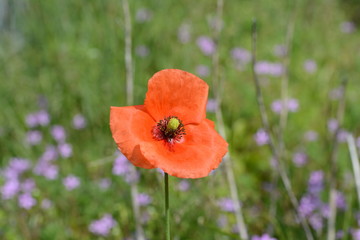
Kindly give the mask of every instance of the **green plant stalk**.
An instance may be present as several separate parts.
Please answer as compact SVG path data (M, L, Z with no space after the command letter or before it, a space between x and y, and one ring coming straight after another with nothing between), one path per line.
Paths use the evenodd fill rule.
M168 175L167 173L164 174L165 188L165 206L166 228L166 240L170 240L170 215L169 202L169 198Z

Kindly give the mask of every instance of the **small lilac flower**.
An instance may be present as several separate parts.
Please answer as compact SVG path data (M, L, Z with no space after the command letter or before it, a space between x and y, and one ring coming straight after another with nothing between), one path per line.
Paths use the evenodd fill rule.
M81 114L77 114L73 117L72 124L73 128L78 130L81 129L85 128L87 124L85 117Z
M216 110L218 106L218 104L216 100L217 99L208 99L208 101L206 107L206 111L209 112L214 113Z
M64 127L59 125L56 125L51 128L51 135L53 136L54 140L56 140L58 142L64 142L66 138L66 133Z
M287 107L290 113L291 112L297 112L299 107L299 104L297 99L291 98L287 100Z
M145 206L151 203L152 202L152 198L148 195L144 193L139 193L136 197L136 199L137 203L141 206Z
M315 171L311 173L308 183L308 191L311 193L317 193L323 190L323 185L324 175L323 171L319 170L320 171Z
M318 137L318 133L312 130L307 131L304 135L304 139L309 142L311 142L316 141Z
M278 57L282 57L286 56L287 52L286 47L283 45L275 45L273 51L274 55Z
M267 132L263 129L259 129L254 136L254 138L258 146L261 146L269 143L270 139L270 138Z
M292 160L294 164L298 167L304 166L307 162L307 155L303 152L298 152L294 154Z
M271 107L272 111L275 113L280 114L282 110L283 105L281 100L276 100L272 102Z
M337 191L336 196L336 205L338 209L345 210L347 206L345 197L343 193L339 191Z
M309 222L311 226L315 231L320 232L323 227L323 220L321 216L322 215L316 214L312 214L309 218Z
M48 209L52 207L52 202L48 199L43 199L41 203L41 208L46 209Z
M336 239L343 239L344 235L344 232L341 230L340 230L336 232Z
M144 45L140 45L136 47L135 52L137 56L144 58L148 56L150 52L149 48Z
M327 123L327 125L329 132L334 133L338 127L339 125L337 120L335 119L329 119Z
M251 240L276 240L278 239L274 238L267 234L262 234L264 235L258 236L259 235L252 236Z
M320 204L320 201L318 197L313 195L308 195L310 194L306 195L301 198L298 210L301 215L305 217L306 217L313 213L313 211L315 211Z
M197 44L200 49L203 53L204 55L209 56L213 54L215 52L216 48L215 42L210 38L206 36L202 36L197 39Z
M150 215L148 211L143 211L140 218L141 223L145 224L145 223L149 222L150 218Z
M329 98L332 100L339 100L343 95L343 89L341 88L334 88L336 89L332 89L329 94Z
M182 43L184 44L189 42L191 38L190 29L190 25L188 24L183 24L179 27L178 34L178 40Z
M41 157L40 156L39 161L50 162L56 160L58 157L58 153L56 147L52 145L48 145L45 150Z
M140 172L138 171L130 171L129 173L125 174L125 181L130 184L130 183L134 183L139 181L140 177Z
M32 130L28 132L26 138L26 142L30 145L35 145L39 144L42 140L42 135L40 131L36 130Z
M314 73L317 69L317 65L315 61L313 60L308 59L308 60L305 61L303 66L306 72L310 73Z
M26 209L30 209L35 205L37 201L33 198L31 194L27 193L25 193L21 195L18 198L18 203L20 207Z
M342 22L340 26L340 28L343 33L347 33L348 34L353 33L356 29L356 27L354 23L349 21L345 22Z
M221 215L217 220L217 224L219 228L223 228L227 226L228 224L228 220L227 216L223 215Z
M68 158L72 156L72 146L70 144L66 143L62 143L58 145L58 150L60 154L63 158Z
M179 190L184 192L189 190L190 186L190 185L189 181L185 180L181 180L178 185L178 188Z
M256 63L255 68L255 72L260 75L268 75L277 77L281 76L284 72L284 67L282 64L278 63L273 63L265 61L260 61Z
M48 112L44 110L40 110L40 111L36 113L37 119L37 123L41 126L47 126L49 124L50 120L50 118Z
M135 18L137 22L142 23L150 21L153 15L151 11L145 8L141 8L137 10Z
M351 232L353 239L354 240L360 240L360 229L354 229L356 230L352 230Z
M116 158L114 162L114 163L112 171L113 174L119 176L124 176L130 172L130 167L129 162L126 157L122 154L119 154Z
M223 198L218 202L218 206L223 210L221 211L230 212L234 212L235 210L235 206L232 200L233 199L227 198Z
M43 169L42 174L44 177L50 180L53 180L57 178L58 174L58 167L55 165L45 165L47 166Z
M242 48L236 47L231 50L231 55L234 60L244 64L249 63L251 60L251 53L247 50Z
M104 179L100 179L100 182L99 180L98 184L101 189L105 189L104 190L109 188L111 184L111 180L107 178L102 178Z
M32 192L32 190L36 187L35 182L33 179L27 179L22 183L21 184L21 190L24 192L28 193Z
M6 200L6 199L10 199L12 198L19 192L20 188L20 184L17 179L10 179L5 182L5 183L1 188L1 192L2 198Z
M25 120L28 127L32 128L37 126L38 124L38 119L36 114L32 113L30 115L29 113L26 117L26 120Z
M330 216L330 208L328 204L322 204L320 208L321 215L325 218L328 219Z
M337 141L340 142L346 142L347 138L347 136L350 134L345 130L341 129L341 131L340 129L337 135Z
M70 191L79 187L80 185L80 179L77 177L73 175L71 175L67 176L67 177L63 179L63 184L68 191Z
M114 220L110 214L105 214L101 219L93 221L89 226L89 231L96 235L100 236L104 236L104 237L108 236L108 235L113 227L116 225L116 221Z
M197 74L201 77L205 77L209 76L210 72L210 70L208 66L204 65L198 65L196 68L196 70Z
M29 169L31 165L29 160L20 158L12 158L9 163L9 168L10 168L15 171L19 174L20 174Z

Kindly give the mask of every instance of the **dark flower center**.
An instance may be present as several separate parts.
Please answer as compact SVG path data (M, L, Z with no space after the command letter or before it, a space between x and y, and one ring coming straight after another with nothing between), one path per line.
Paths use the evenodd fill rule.
M152 131L153 137L157 140L163 140L167 142L172 144L180 141L185 134L185 129L183 124L182 121L175 116L170 116L161 120L153 127Z

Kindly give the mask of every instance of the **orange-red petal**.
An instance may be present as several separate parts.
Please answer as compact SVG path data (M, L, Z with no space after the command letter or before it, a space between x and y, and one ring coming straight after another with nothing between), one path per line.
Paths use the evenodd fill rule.
M111 107L110 112L110 126L113 137L118 147L123 154L136 166L149 169L156 167L145 157L140 149L140 143L144 141L153 141L152 137L151 132L152 127L156 124L152 118L145 110L143 104L138 106L118 107Z
M208 94L208 86L204 81L192 74L178 69L166 69L156 73L148 82L148 90L144 104L148 113L153 117L156 122L168 116L176 116L183 121L184 124L199 123L206 118L206 106Z
M228 145L224 139L216 132L211 121L206 119L199 124L194 124L186 125L186 134L183 138L183 142L179 143L175 143L172 149L165 145L164 141L147 141L142 142L140 147L143 155L147 159L155 166L163 170L170 175L182 178L199 178L207 176L213 169L217 168L221 161L223 156L226 154Z

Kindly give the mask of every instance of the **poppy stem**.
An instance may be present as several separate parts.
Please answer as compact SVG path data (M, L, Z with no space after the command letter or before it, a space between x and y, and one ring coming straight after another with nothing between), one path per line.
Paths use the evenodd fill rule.
M168 178L168 174L166 173L164 174L165 190L165 207L166 225L166 240L170 240L170 216L169 199L169 195Z

